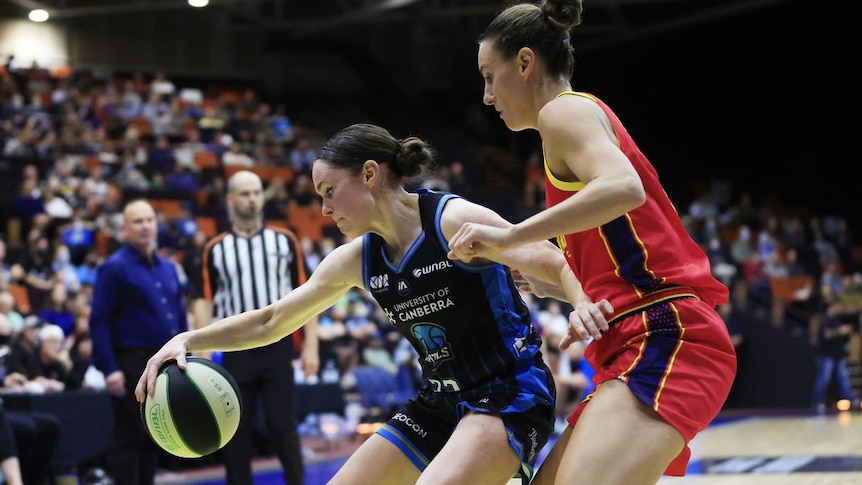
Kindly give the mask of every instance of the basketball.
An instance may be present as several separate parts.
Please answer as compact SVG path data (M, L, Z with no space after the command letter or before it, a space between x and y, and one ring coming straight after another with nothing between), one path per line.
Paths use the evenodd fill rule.
M182 371L174 360L163 365L158 374L154 395L148 396L141 405L141 420L151 439L162 449L173 455L184 458L198 458L213 453L227 444L234 435L240 422L241 408L239 389L233 377L220 365L201 357L188 357L186 370Z

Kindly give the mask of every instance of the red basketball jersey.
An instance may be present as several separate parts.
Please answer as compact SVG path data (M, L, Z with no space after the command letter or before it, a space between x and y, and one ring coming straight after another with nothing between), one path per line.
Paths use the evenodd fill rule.
M729 294L727 287L713 277L706 254L692 239L683 225L674 206L660 184L657 172L635 143L618 118L606 104L590 94L569 91L559 94L581 96L597 103L610 119L621 149L635 168L645 188L646 202L641 206L600 227L581 232L558 237L558 243L576 276L582 281L585 292L595 301L606 299L615 307L614 320L655 301L690 292L712 306L727 302ZM577 194L585 185L581 182L562 182L550 172L545 162L546 202L549 207Z

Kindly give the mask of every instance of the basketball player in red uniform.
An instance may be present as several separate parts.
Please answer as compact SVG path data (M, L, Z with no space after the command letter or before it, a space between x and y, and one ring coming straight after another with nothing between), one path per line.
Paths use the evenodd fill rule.
M728 301L728 289L713 277L707 257L688 234L652 167L610 108L594 96L572 91L570 80L574 64L568 31L581 22L581 0L544 0L540 3L509 6L492 21L479 41L478 66L485 80L484 103L495 107L510 130L538 129L544 144L547 209L506 230L467 222L450 240L450 258L487 257L505 249L533 241L556 238L585 293L595 302L606 298L613 307L609 330L587 345L586 356L595 373L596 388L568 418L569 425L538 471L533 484L573 484L632 485L657 483L662 474L684 476L690 455L687 443L717 415L726 399L736 372L736 356L725 325L713 307ZM574 324L564 345L589 336ZM576 307L569 320L575 322L581 309L572 294L566 296Z

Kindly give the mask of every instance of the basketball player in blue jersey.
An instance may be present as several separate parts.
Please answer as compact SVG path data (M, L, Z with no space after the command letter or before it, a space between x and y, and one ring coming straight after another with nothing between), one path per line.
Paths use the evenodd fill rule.
M369 290L393 324L419 352L425 386L350 457L329 484L504 484L518 474L526 484L532 475L536 458L548 439L554 424L554 382L540 352L541 339L531 326L529 312L518 293L509 267L566 289L566 296L587 310L570 315L571 338L601 338L601 331L608 329L605 315L613 311L607 302L590 303L556 246L546 241L494 256L496 260L449 261L447 240L468 220L506 227L509 223L492 211L451 194L426 191L406 192L399 180L419 174L434 158L430 147L419 138L396 139L386 129L361 123L342 130L325 144L313 166L313 182L323 200L322 209L351 240L325 257L308 281L272 305L230 317L172 339L149 362L135 389L139 401L153 391L159 367L173 358L184 368L186 352L212 350L232 351L265 345L283 338L326 309L354 286Z

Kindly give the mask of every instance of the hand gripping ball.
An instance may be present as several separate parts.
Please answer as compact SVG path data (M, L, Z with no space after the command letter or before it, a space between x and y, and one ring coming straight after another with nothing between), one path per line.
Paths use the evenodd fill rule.
M175 361L169 361L162 366L157 377L155 390L152 396L148 395L141 405L141 416L143 424L149 435L156 444L169 453L182 458L198 458L215 452L228 443L237 430L241 415L241 402L238 386L228 371L218 364L200 357L188 357L186 370L182 372Z

